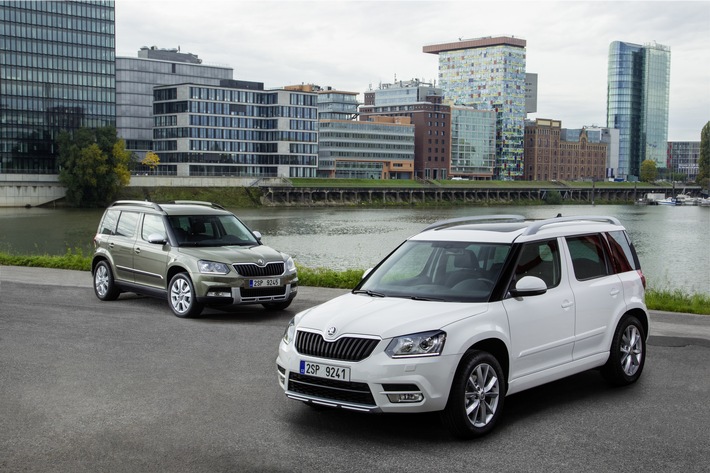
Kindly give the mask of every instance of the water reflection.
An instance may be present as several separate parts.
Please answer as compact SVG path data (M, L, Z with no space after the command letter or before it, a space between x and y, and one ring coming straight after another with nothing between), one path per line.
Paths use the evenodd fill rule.
M641 206L557 206L479 207L462 207L415 209L297 208L231 209L252 228L262 232L265 243L292 255L298 263L310 267L326 267L336 269L366 268L374 265L405 239L437 220L471 215L518 214L534 218L546 218L558 215L609 215L617 217L628 229L633 239L650 285L656 288L667 288L710 293L710 253L707 242L710 231L710 209L701 207ZM33 209L0 209L0 250L16 253L43 254L63 254L69 249L80 249L87 254L91 252L91 241L101 215L102 210Z

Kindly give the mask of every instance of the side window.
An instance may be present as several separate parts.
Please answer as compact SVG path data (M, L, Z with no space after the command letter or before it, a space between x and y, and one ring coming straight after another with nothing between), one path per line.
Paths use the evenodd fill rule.
M525 276L535 276L540 278L546 283L548 288L559 286L561 275L561 269L559 251L557 240L545 240L547 241L534 242L525 244L522 249L515 272L515 279L518 280Z
M102 220L98 233L108 235L114 235L116 232L116 227L118 219L120 212L117 210L107 210Z
M605 276L608 274L602 240L599 234L574 237L567 237L566 239L573 265L576 279L579 280L585 280Z
M627 236L624 231L614 231L606 234L607 239L611 252L611 260L613 267L615 273L621 273L635 270L637 267L633 248L632 248Z
M165 229L162 218L158 215L146 214L144 218L141 235L143 240L148 241L148 237L152 234L159 234L166 237Z
M120 215L116 232L116 234L121 236L130 237L134 235L138 220L139 214L135 212L127 212L123 211Z

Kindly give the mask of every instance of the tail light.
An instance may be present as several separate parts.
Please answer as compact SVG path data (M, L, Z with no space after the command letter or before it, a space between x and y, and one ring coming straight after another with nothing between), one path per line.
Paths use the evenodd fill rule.
M637 272L641 279L644 290L646 289L646 279L641 269L637 269Z

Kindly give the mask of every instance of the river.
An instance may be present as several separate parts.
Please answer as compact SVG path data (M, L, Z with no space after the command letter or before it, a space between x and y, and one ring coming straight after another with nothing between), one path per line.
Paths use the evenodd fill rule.
M650 287L658 289L673 289L710 294L710 208L687 206L639 206L627 205L545 206L503 206L491 207L469 206L426 208L281 208L231 209L251 228L262 233L264 243L292 255L299 264L309 267L323 267L335 269L362 269L373 266L403 240L419 231L428 224L441 219L472 215L517 214L533 218L545 218L557 215L608 215L616 217L626 226L635 245ZM0 208L0 251L22 254L64 254L69 249L91 254L91 242L103 210L31 208Z

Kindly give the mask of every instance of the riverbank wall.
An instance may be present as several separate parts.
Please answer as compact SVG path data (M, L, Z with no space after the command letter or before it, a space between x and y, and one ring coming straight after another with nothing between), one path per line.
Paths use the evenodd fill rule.
M196 177L154 176L133 176L129 185L121 191L119 198L160 201L177 200L203 200L217 202L228 207L291 206L387 206L461 205L466 204L497 205L514 204L518 205L546 203L555 204L633 204L649 193L675 195L680 189L642 183L552 183L522 182L506 183L460 182L452 183L418 182L407 185L397 182L390 184L379 181L371 185L343 185L335 181L317 185L294 185L289 179L279 178ZM60 205L66 190L56 178L43 180L35 176L14 176L10 181L5 174L5 180L0 179L0 207L18 207ZM700 196L700 186L686 186L681 190L691 196Z

